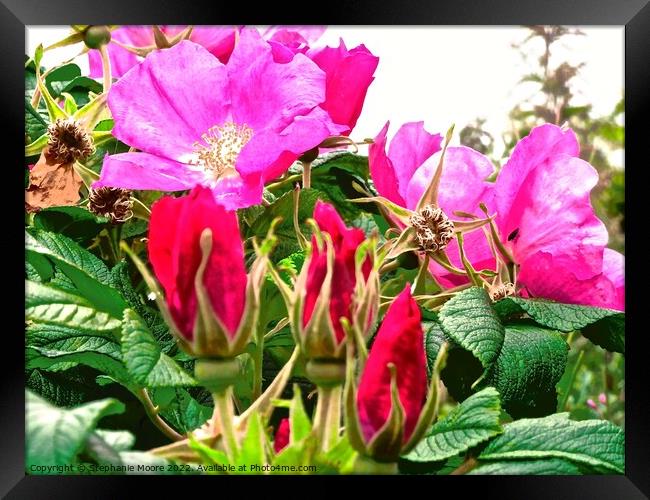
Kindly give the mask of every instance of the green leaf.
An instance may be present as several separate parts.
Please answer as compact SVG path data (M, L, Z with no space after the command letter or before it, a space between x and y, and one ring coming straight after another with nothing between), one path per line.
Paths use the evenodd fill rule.
M479 456L479 460L499 460L556 458L569 460L575 463L590 466L601 472L624 474L624 431L608 421L596 420L573 421L568 419L568 413L561 413L538 419L522 419L506 425L503 434L491 441Z
M518 313L525 313L540 325L564 332L582 330L584 336L607 350L624 353L625 349L625 314L619 311L581 305L565 304L536 299L527 299L510 297L497 302L496 307L502 317L511 316Z
M493 388L489 387L471 396L449 413L445 419L434 424L424 437L412 451L403 458L413 462L431 462L443 460L459 454L481 443L503 431L499 421L501 410L498 392Z
M200 403L186 390L182 388L177 388L165 387L152 390L154 403L160 408L160 414L181 433L186 433L194 430L206 423L210 418L213 412L213 408Z
M38 369L28 370L26 385L28 389L57 406L72 406L77 405L88 399L87 397L92 390L93 381L88 379L87 373L80 371L80 366L69 366L61 372L50 372ZM66 364L61 367L65 368Z
M128 381L128 376L121 359L121 347L107 332L101 333L94 331L85 332L81 329L65 327L49 324L38 324L28 326L26 333L27 352L26 357L26 365L28 369L38 368L50 371L58 370L63 363L78 363L101 371L128 388L132 388Z
M294 394L290 406L290 439L291 443L296 443L304 439L311 433L312 425L310 420L304 408L301 391L298 384L294 384Z
M287 257L280 260L277 264L280 276L288 285L292 284L288 270L289 271L296 275L300 273L305 260L305 251L300 251L291 254ZM272 281L272 279L269 274L267 278Z
M473 353L485 369L490 368L498 356L504 341L505 330L496 313L491 306L491 302L487 293L483 288L473 287L459 293L445 304L440 312L439 318L443 332L451 339L465 349Z
M122 353L125 365L132 379L140 385L151 387L164 387L191 386L197 384L180 366L162 352L160 347L142 319L133 310L125 309L122 324Z
M311 182L313 188L325 193L327 197L336 207L342 218L349 223L356 219L362 214L362 210L374 213L378 212L373 203L352 203L348 200L367 196L353 188L355 183L370 191L366 181L369 175L368 157L347 152L333 152L315 160L312 164Z
M521 460L513 461L511 460L499 462L487 463L476 468L468 473L468 475L582 475L581 469L571 461L558 458L549 458L551 459L533 460Z
M84 208L72 206L62 206L42 209L34 217L34 227L41 230L63 234L79 244L86 244L96 236L107 225L108 219L98 217Z
M63 326L88 332L111 332L120 326L120 321L103 311L99 311L85 299L79 296L45 284L31 281L27 281L25 307L26 319L35 323L42 323Z
M104 334L94 331L88 335L81 330L47 324L45 325L30 325L26 331L26 345L28 349L33 349L41 355L52 358L72 353L93 352L111 357L117 361L121 361L120 346L110 334Z
M531 324L519 324L507 325L504 344L497 360L481 384L494 386L500 393L502 406L514 418L544 416L556 411L557 401L556 386L565 371L569 346L559 333Z
M131 449L135 442L135 436L127 431L118 431L97 429L95 432L98 436L112 448L117 451L125 451Z
M107 415L118 414L124 412L124 404L114 399L106 399L85 404L69 410L55 407L31 392L26 390L26 468L29 472L31 465L64 465L74 463L77 455L82 449L100 419Z
M267 437L264 431L259 413L255 411L248 420L247 428L236 461L237 465L263 465L267 463L265 452L267 441Z
M121 318L126 303L112 285L112 278L109 270L102 261L70 239L62 235L35 229L26 232L26 239L25 243L28 261L33 254L46 257L51 261L69 278L80 293L84 297L99 310L106 312L117 318Z
M24 104L25 110L25 132L26 136L25 140L27 145L32 143L41 137L46 133L49 122L49 117L47 110L39 108L38 110L34 109L27 97ZM30 156L37 156L36 154L32 155L30 151Z
M423 320L422 324L425 331L424 333L425 351L427 363L427 368L428 376L431 377L432 370L442 344L447 340L438 321L434 320Z
M78 65L70 63L72 64L67 64L53 70L49 73L45 79L45 85L53 98L57 98L70 82L81 75L81 71Z
M279 241L273 253L274 259L282 259L301 250L296 237L293 224L294 203L293 192L289 191L280 197L267 208L264 213L257 217L250 228L250 235L261 239L265 238L272 222L277 217L282 217L282 222L276 226L274 234ZM300 193L300 197L298 213L298 220L301 221L300 228L306 237L311 233L311 229L303 222L313 216L313 210L317 199L329 200L323 192L313 189L303 189Z

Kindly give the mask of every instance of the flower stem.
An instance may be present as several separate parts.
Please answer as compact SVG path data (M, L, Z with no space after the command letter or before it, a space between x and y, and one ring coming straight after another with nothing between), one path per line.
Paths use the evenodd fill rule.
M571 391L572 386L582 361L584 351L580 351L580 352L571 372L568 384L565 393L563 394L559 404L558 405L558 411L565 411L567 402Z
M302 185L303 189L309 189L311 186L311 162L302 162L303 168L302 178L303 182Z
M321 449L325 452L332 448L338 439L341 415L341 407L342 385L338 384L333 386L318 386L318 397L314 419L315 423L314 428L321 445Z
M361 454L359 454L354 461L353 470L354 474L365 474L388 475L393 475L398 474L398 467L397 462L380 462L376 461L371 458Z
M106 46L107 45L101 45L99 49L102 62L103 84L103 90L106 94L110 89L112 82L111 69L110 60Z
M212 426L220 430L223 437L223 443L227 455L231 460L235 459L238 453L238 447L233 425L234 414L232 396L232 386L229 386L221 391L213 393L214 406L214 410Z
M148 417L155 426L164 434L173 441L179 441L183 439L183 436L178 433L172 428L159 416L157 407L155 407L146 389L142 388L136 395L142 404Z
M263 376L262 378L263 359L264 335L258 332L256 340L255 351L253 355L254 381L253 385L252 400L256 400L262 393L262 388Z
M449 474L452 475L461 475L465 474L469 472L478 466L478 462L474 457L469 457L456 469Z

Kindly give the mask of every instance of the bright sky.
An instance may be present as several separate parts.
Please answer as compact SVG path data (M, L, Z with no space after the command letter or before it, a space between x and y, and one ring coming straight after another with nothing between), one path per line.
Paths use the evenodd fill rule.
M524 88L516 85L529 66L523 61L519 52L511 47L511 43L523 41L529 31L518 27L356 27L331 26L317 44L338 45L338 39L343 38L349 48L362 43L380 59L374 82L369 89L362 114L353 133L355 139L374 137L386 121L390 120L393 134L403 122L423 120L428 131L442 133L454 122L457 131L478 116L486 118L485 129L498 139L506 128L509 110L536 88ZM577 104L590 102L597 114L609 114L624 94L624 26L618 27L580 27L586 36L568 36L563 46L558 47L555 60L585 63L574 89ZM66 37L69 27L33 26L27 28L26 49L31 56L39 42L46 46ZM62 48L45 54L43 65L49 66L74 56L81 48L77 46ZM85 55L77 61L83 72L87 71L87 61ZM494 146L501 146L501 141L497 140Z

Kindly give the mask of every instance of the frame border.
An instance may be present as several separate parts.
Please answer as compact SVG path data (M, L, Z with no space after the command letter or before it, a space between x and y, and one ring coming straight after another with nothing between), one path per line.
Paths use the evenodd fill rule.
M271 4L256 4L254 9L242 4L216 5L204 0L180 3L169 0L83 2L79 0L49 0L46 4L33 0L0 0L0 46L4 48L0 64L3 91L0 95L2 118L8 125L6 167L13 175L11 185L24 182L22 170L10 167L23 163L23 148L12 148L24 140L24 116L19 99L24 90L22 70L26 25L49 25L77 23L159 24L302 24L500 25L545 24L586 25L625 25L625 112L627 140L625 144L626 172L626 262L632 262L631 267L643 265L641 260L642 238L639 232L643 224L643 183L633 181L647 164L644 146L648 138L642 131L650 113L650 0L548 0L544 3L534 0L493 0L489 2L458 0L435 4L426 0L406 0L378 4L370 0L348 1L339 6L328 4L313 15L308 15L304 3L283 2L281 10ZM457 492L468 486L481 488L483 495L491 493L504 498L546 498L552 494L556 499L588 497L593 500L603 498L647 498L650 493L650 444L648 400L649 396L643 370L640 312L641 272L627 275L626 330L636 333L627 339L626 380L626 476L514 476L492 480L477 476L461 482L441 476L435 488L445 485ZM3 361L2 409L0 416L4 460L0 473L0 495L10 498L41 497L56 498L87 497L90 492L103 498L122 496L128 490L123 476L26 476L24 469L24 357L7 355ZM21 247L20 190L11 188L6 203L10 230L15 230L17 238L5 238L0 247L5 255L5 269L16 273L15 283L25 283L22 268L8 263L23 257ZM6 327L5 342L9 339L11 352L24 352L24 342L17 332L24 330L24 319L13 313ZM387 480L398 481L403 477L341 477L332 478L342 486L358 480L368 486L383 486ZM9 311L19 310L24 299L10 287L6 298ZM292 486L306 479L305 490L323 477L312 476L307 479L292 476ZM238 490L245 491L254 477L247 477ZM421 481L423 476L408 476L408 483ZM170 493L168 480L164 480L165 492ZM163 484L157 479L147 486Z

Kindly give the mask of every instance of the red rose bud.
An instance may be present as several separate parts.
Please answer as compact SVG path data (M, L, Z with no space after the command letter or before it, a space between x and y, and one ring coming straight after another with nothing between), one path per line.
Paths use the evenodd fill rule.
M290 436L290 423L288 418L283 418L280 422L276 431L274 441L274 450L276 454L280 452L289 444Z
M232 357L242 352L250 337L258 314L257 300L259 288L260 265L266 266L258 259L251 272L251 276L247 276L244 260L244 254L236 213L226 210L215 201L209 189L197 186L186 196L176 198L167 196L154 203L150 219L149 240L149 258L155 274L165 291L167 319L184 348L193 355L201 357Z
M366 307L361 302L365 295L358 291L365 288L372 270L371 258L366 256L359 268L355 258L358 247L365 241L365 234L358 228L347 228L333 206L318 200L314 210L314 218L321 232L320 239L316 234L312 238L312 252L295 287L299 294L304 294L302 301L302 313L298 307L299 318L294 322L301 328L299 334L306 358L343 358L345 333L340 319L345 318L351 325L359 322L355 312L362 309L375 312L376 308ZM363 329L371 323L372 314L367 314L364 320ZM364 282L361 287L357 287L357 277L363 278ZM376 295L366 299L378 298Z
M306 55L316 63L326 73L326 101L320 106L327 111L335 123L349 126L348 133L353 129L360 115L369 86L374 79L373 75L378 65L379 58L373 55L364 45L348 50L341 38L339 47L327 47L308 51Z
M411 296L408 284L403 292L395 299L389 308L375 338L362 374L358 389L356 400L361 437L365 443L363 452L380 461L395 461L413 434L424 408L428 387L423 334L420 311L416 302Z

